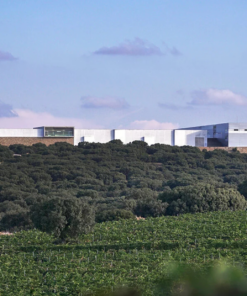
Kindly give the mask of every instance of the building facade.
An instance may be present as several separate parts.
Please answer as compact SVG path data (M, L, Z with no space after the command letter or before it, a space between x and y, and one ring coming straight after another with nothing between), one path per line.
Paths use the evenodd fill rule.
M43 143L47 145L53 144L57 142L66 142L76 146L81 142L87 142L106 143L112 140L120 140L125 144L135 141L143 141L150 145L157 143L175 146L186 146L184 145L200 147L247 147L247 123L225 123L221 124L192 127L170 130L139 130L109 129L79 129L72 127L54 127L46 126L29 129L0 129L0 145L8 146L14 144L32 145L36 143Z
M247 123L224 123L220 124L216 124L212 125L200 126L185 128L180 129L182 130L203 130L207 131L207 147L247 147Z

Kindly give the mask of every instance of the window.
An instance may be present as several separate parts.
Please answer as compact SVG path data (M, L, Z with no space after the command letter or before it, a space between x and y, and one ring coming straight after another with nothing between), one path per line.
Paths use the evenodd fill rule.
M238 129L234 129L234 131L238 131Z
M247 131L247 129L244 129L244 131Z
M195 137L195 146L198 147L204 147L205 146L204 143L204 137Z
M73 137L74 135L74 128L72 127L45 127L44 130L44 137Z

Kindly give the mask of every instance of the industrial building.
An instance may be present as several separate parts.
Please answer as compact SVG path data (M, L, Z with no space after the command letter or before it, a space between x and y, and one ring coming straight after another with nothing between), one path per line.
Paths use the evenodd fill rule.
M223 124L210 125L167 130L139 130L111 129L79 129L72 127L51 127L46 126L29 129L0 129L0 145L4 145L8 146L14 144L31 145L37 143L43 143L47 145L53 144L57 142L65 142L76 145L81 142L89 142L106 143L112 140L120 140L125 144L138 140L139 141L144 141L150 145L157 143L170 145L173 146L184 146L186 145L200 147L247 147L247 123L225 123Z
M247 123L224 123L220 124L192 127L179 129L182 130L196 130L207 131L207 147L247 147Z

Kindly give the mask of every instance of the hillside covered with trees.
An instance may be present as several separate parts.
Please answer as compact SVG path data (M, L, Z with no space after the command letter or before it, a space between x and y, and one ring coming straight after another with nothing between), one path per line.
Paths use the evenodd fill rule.
M66 143L57 143L48 147L43 144L36 144L32 146L14 145L8 147L0 146L0 230L11 230L28 229L36 227L42 230L54 233L58 236L74 235L91 230L95 222L101 222L115 220L122 218L128 219L137 216L150 217L212 211L239 210L245 210L247 206L245 198L247 194L247 154L241 154L237 151L230 153L221 150L217 150L209 152L186 146L182 147L174 147L158 144L149 146L144 142L136 141L125 146L117 139L106 144L90 143L81 143L76 147ZM83 229L77 228L83 224Z

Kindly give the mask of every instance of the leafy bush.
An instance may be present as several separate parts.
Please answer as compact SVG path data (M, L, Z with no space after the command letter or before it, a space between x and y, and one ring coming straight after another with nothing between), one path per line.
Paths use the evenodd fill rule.
M68 198L60 197L54 197L40 204L38 203L33 206L31 213L31 217L34 224L37 229L53 234L57 237L59 237L63 239L67 237L75 237L83 233L88 233L86 232L91 231L94 224L94 215L93 208L77 199L73 197Z
M135 215L143 217L158 217L164 215L165 215L167 207L168 207L168 203L164 202L163 202L160 200L155 200L151 198L145 198L147 199L142 199L137 201L137 204L134 210Z
M191 213L213 211L240 210L245 210L247 207L247 203L244 197L235 189L227 187L220 187L216 185L197 184L193 186L192 185L181 187L176 187L170 191L165 191L164 193L160 194L159 199L170 204L167 208L166 214L171 215L175 215L185 213Z
M238 190L247 200L247 180L245 181L238 186Z

